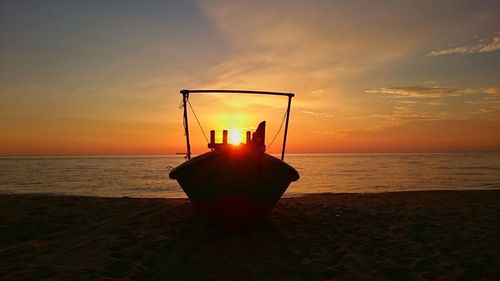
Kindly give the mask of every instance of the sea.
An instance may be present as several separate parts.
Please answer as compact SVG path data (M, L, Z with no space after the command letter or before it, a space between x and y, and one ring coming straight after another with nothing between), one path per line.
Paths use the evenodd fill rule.
M500 189L500 153L339 153L335 154L287 154L285 160L299 171L300 179L291 184L284 196L291 197L314 193L368 193L425 190L457 190ZM69 195L111 197L164 198L185 198L186 196L175 180L169 179L168 174L170 170L185 161L183 156L133 156L59 157L0 157L0 193Z

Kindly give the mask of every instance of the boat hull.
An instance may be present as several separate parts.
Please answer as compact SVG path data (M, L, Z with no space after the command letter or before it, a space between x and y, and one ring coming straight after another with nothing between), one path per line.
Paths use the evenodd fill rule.
M291 183L299 178L298 172L288 164L274 157L264 153L258 153L245 149L232 148L230 149L212 151L193 158L171 171L170 178L176 179L199 213L228 225L235 226L267 216Z

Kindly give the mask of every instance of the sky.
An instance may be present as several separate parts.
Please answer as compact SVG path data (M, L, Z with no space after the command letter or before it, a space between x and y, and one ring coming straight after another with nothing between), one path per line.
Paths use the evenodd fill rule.
M295 153L366 152L431 152L500 151L500 1L470 1L201 1L10 1L0 0L0 155L91 155L168 154L186 151L182 122L180 89L243 89L294 92L286 152ZM215 128L218 138L224 128L241 135L247 130L255 130L260 121L267 120L267 145L278 132L286 106L286 98L228 95L193 95L189 99L205 132ZM204 153L207 144L192 113L189 114L193 153ZM281 151L281 134L268 151L275 153Z

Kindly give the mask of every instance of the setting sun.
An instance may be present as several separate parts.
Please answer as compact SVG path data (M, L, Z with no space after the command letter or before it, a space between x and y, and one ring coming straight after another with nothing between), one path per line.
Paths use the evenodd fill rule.
M235 145L239 145L240 144L242 140L241 131L238 129L233 129L229 130L228 142L231 144Z

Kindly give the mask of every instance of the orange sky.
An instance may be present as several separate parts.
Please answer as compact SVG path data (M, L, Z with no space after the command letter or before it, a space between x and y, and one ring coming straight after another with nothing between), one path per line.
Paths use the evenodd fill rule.
M402 3L365 1L340 3L329 1L171 1L167 3L123 1L86 1L78 3L4 1L0 10L0 156L19 155L81 155L168 154L185 151L179 89L243 89L294 92L287 153L365 152L500 151L500 6L496 0L459 3L453 1ZM210 129L229 129L254 130L260 121L267 120L267 144L277 132L286 106L286 97L192 95L191 100L207 134ZM206 143L192 115L190 115L193 151L199 153L206 151ZM269 150L275 154L281 150L281 135Z

